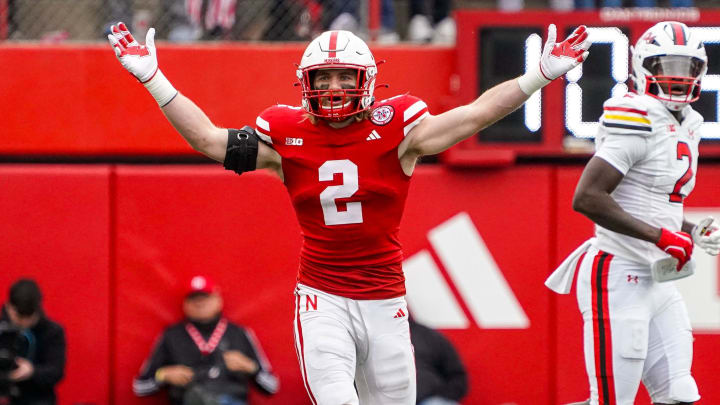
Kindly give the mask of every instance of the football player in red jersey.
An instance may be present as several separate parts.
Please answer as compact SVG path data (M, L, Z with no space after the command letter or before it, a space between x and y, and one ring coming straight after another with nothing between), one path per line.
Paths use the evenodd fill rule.
M248 126L239 130L216 127L195 104L175 89L158 68L153 28L148 31L145 45L140 45L120 22L108 37L120 63L146 87L174 127L193 148L238 173L268 168L284 180L304 235L296 292L295 343L303 381L313 404L415 404L415 370L407 318L401 246L397 235L410 179L419 156L437 154L480 131L521 106L531 94L584 61L589 47L585 26L579 27L565 40L556 44L556 27L551 24L540 62L524 75L492 87L472 103L432 116L422 100L407 94L376 102L374 95L377 66L369 48L360 38L347 31L327 31L312 41L304 52L296 74L302 88L302 107L275 105L260 113L253 128Z

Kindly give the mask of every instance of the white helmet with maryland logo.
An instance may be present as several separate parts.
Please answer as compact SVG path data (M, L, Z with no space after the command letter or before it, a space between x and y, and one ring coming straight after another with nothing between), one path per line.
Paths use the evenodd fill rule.
M343 120L348 117L369 109L374 102L375 79L377 74L377 66L370 50L364 41L349 31L326 31L310 42L303 55L297 70L297 77L302 88L302 103L305 110L310 114L314 116L335 121ZM337 90L321 89L314 89L312 85L315 73L321 69L353 69L357 71L355 88L345 88Z
M707 64L708 60L704 45L698 35L692 35L688 27L683 23L671 21L658 23L649 29L640 37L632 51L632 75L637 93L651 96L658 99L669 109L677 112L700 97L701 81L707 70Z

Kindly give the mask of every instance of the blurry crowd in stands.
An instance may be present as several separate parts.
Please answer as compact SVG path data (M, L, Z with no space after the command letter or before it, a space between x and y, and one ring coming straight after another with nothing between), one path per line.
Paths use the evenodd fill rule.
M507 12L531 8L548 8L560 10L631 7L718 7L717 0L377 0L380 11L379 29L368 33L369 0L84 0L73 5L46 0L7 0L6 22L0 21L0 39L38 39L55 42L71 39L103 39L102 31L118 21L125 22L140 39L150 26L156 27L159 38L173 41L232 40L305 41L328 29L349 29L364 38L387 44L403 41L451 45L455 44L456 30L452 12L454 8L496 8Z
M305 41L326 30L349 30L367 39L371 36L362 21L367 20L367 0L268 0L267 21L259 39L273 41ZM238 20L243 11L239 0L161 0L163 9L167 14L160 26L155 25L159 36L172 41L190 41L212 39L241 39L246 25ZM455 43L455 22L450 16L451 0L408 0L409 23L406 39L411 42L444 44L451 45ZM380 30L374 39L381 43L396 43L401 40L396 22L396 4L391 0L379 0L381 12ZM142 13L139 19L134 14L129 0L107 0L111 18L107 26L120 20L135 26L130 29L142 31L148 26Z

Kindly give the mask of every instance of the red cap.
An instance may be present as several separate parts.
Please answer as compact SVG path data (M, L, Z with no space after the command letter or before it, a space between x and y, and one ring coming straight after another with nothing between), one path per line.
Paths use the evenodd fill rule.
M195 275L190 281L186 291L186 296L199 293L211 294L217 291L215 284L212 280L205 276L201 275Z

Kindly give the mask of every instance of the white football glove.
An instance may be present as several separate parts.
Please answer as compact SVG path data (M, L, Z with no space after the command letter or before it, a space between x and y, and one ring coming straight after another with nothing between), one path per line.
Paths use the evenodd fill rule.
M706 217L697 224L693 229L691 234L694 243L711 255L716 256L720 253L720 227L713 225L714 218L710 217Z
M158 68L157 54L154 41L155 29L151 27L147 32L145 45L140 45L131 34L125 24L121 22L111 26L111 33L108 38L117 58L125 69L144 85L161 107L167 105L178 93Z
M140 45L131 34L125 24L121 22L116 25L111 26L112 35L108 35L108 39L115 52L116 56L124 68L134 76L142 83L149 81L156 73L158 69L157 55L154 40L155 31L153 27L149 29L146 36L146 45Z
M556 25L550 24L548 28L548 34L539 63L536 67L529 69L527 73L519 78L518 82L522 91L529 95L548 84L553 80L563 75L583 62L589 54L588 50L591 44L587 39L588 35L585 25L577 27L563 42L556 43Z

